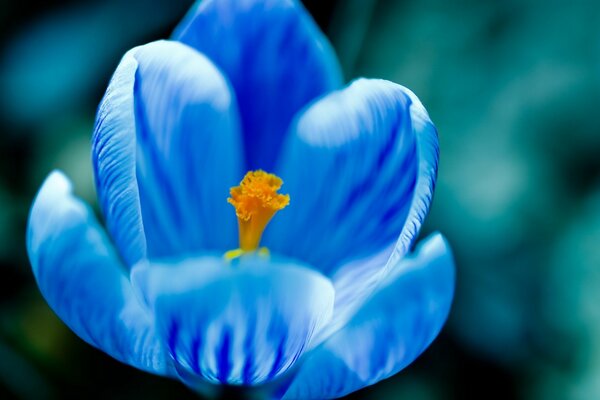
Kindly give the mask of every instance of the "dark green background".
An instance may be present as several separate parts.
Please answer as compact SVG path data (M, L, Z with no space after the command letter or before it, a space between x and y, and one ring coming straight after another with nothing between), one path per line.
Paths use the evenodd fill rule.
M455 251L458 268L457 294L450 320L440 337L415 363L395 377L350 396L354 399L480 399L495 395L505 399L600 399L600 118L600 3L596 1L367 0L305 1L306 6L329 37L342 62L347 80L360 76L386 78L410 87L422 99L439 130L441 145L440 175L433 208L425 229L445 232ZM46 399L79 398L144 399L195 398L181 383L148 375L123 365L82 342L53 315L36 288L25 253L24 232L28 208L39 185L50 170L61 167L73 180L78 194L94 204L95 199L89 155L94 113L112 72L126 49L167 36L192 2L188 0L74 1L1 1L0 8L0 398Z

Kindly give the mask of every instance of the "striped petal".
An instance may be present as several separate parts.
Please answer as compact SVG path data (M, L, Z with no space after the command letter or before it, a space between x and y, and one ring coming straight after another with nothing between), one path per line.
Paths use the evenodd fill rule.
M181 43L161 41L134 48L125 55L114 75L99 108L93 140L93 158L98 192L109 230L128 265L132 265L144 257L160 257L195 253L207 249L226 249L235 247L236 221L226 202L228 188L236 182L241 174L239 137L235 101L226 80L207 58Z
M98 224L88 206L71 194L71 184L65 176L55 171L45 181L33 205L28 224L27 247L35 278L40 290L48 303L60 318L82 339L121 361L146 371L164 375L170 374L170 365L154 330L154 321L149 311L138 302L117 256L103 230Z
M192 386L195 378L213 383L240 385L257 385L274 379L288 370L307 348L312 338L330 320L333 304L334 292L329 280L308 267L290 261L245 257L230 264L221 257L208 257L188 259L176 264L141 264L132 270L132 280L149 306L154 310L162 337L167 346L182 379Z
M378 290L351 320L349 324L308 355L285 395L285 399L319 399L340 397L393 375L408 365L425 350L438 334L447 318L454 293L455 275L454 265L449 247L441 235L437 234L425 241L414 255L401 261L392 271Z
M353 260L338 268L332 278L336 292L336 300L334 312L334 319L322 336L325 336L343 326L379 284L381 278L405 256L413 245L431 205L437 174L439 154L438 138L436 129L419 99L409 89L401 88L411 100L410 115L414 134L417 142L418 160L418 172L414 192L406 221L396 242L365 258Z
M282 155L281 163L277 171L284 181L284 191L290 194L292 203L275 218L266 234L264 243L278 252L305 260L329 275L346 262L367 257L394 244L407 221L419 174L418 137L415 132L411 111L412 99L404 88L388 81L360 79L341 91L335 92L316 102L298 117Z
M213 60L230 79L237 95L244 135L247 168L271 170L290 122L299 109L318 96L337 88L342 84L342 80L339 64L330 45L301 4L295 0L207 0L199 1L175 32L173 37L199 50Z

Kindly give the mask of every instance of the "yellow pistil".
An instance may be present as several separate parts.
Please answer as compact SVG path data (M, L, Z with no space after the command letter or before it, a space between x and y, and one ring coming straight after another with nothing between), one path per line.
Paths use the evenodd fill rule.
M239 249L229 251L225 254L225 258L230 259L236 258L247 252L251 252L258 249L263 232L266 226L276 212L286 207L289 203L290 199L289 195L280 194L276 192L281 188L283 181L275 175L261 170L247 172L239 186L230 188L230 197L226 200L235 207L238 220L239 236ZM258 252L268 254L268 250L263 248Z

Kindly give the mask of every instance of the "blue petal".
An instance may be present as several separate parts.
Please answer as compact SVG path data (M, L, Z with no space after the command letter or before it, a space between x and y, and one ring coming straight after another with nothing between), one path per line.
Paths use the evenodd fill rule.
M103 230L98 224L88 206L71 194L71 184L63 174L54 171L46 180L33 204L28 225L27 242L28 253L39 288L48 303L61 319L82 339L121 361L147 371L165 375L169 374L170 365L155 333L153 317L138 301L114 251Z
M436 234L421 245L416 254L400 262L386 279L378 290L360 310L344 329L340 330L307 356L285 396L286 399L319 399L340 397L393 375L408 365L425 350L438 334L448 316L454 292L455 278L454 265L449 247L441 235Z
M132 265L143 257L159 257L198 252L205 249L228 249L236 246L236 226L235 217L226 201L229 187L236 184L242 172L240 164L241 150L235 101L226 80L207 58L181 43L161 41L135 48L125 55L114 75L99 109L93 140L93 157L98 192L109 230L128 265Z
M345 89L331 94L315 103L300 116L292 128L292 133L282 153L281 164L277 171L284 181L284 191L291 195L291 204L274 219L266 234L264 243L278 252L305 260L329 274L345 262L369 256L395 242L406 223L418 178L418 134L414 128L411 112L412 100L403 87L387 81L362 79L354 82Z
M406 94L411 100L410 113L413 129L417 142L418 160L419 170L410 207L406 221L396 242L374 254L362 259L353 260L341 266L332 277L336 293L336 299L334 311L334 319L328 327L328 332L323 332L323 335L336 330L348 320L377 286L382 278L411 248L424 220L428 213L433 196L438 167L439 149L437 132L420 100L408 88L402 88Z
M251 169L262 168L271 171L289 125L296 112L314 98L339 87L342 83L341 71L336 57L329 43L300 3L294 0L208 0L198 2L174 33L174 38L192 46L205 54L219 66L230 79L237 95L244 134L247 167Z
M230 265L220 257L208 257L188 259L176 264L141 264L132 270L132 280L155 313L161 334L182 378L193 385L188 376L195 376L209 382L239 385L255 385L274 379L286 371L308 347L311 339L330 320L334 295L333 287L328 279L307 267L288 261L246 257Z
M413 198L411 202L409 213L389 262L391 264L398 262L412 247L423 223L429 211L433 197L437 176L439 156L439 145L437 131L422 103L413 92L406 88L402 88L411 100L410 114L414 131L417 139L418 161L418 174Z

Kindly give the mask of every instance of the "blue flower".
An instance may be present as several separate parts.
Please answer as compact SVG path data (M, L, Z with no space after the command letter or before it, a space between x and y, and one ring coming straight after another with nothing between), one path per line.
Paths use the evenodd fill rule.
M33 204L28 227L28 253L39 288L54 311L81 338L122 362L152 373L178 378L194 389L211 393L222 385L253 387L274 398L315 399L339 397L393 375L413 361L435 338L447 317L454 291L454 267L449 247L441 234L435 234L409 253L431 202L438 162L437 133L420 101L408 89L388 81L360 79L343 88L340 69L330 46L300 4L291 0L225 0L199 2L177 29L172 41L161 41L134 48L124 56L99 107L92 145L97 190L106 225L106 232L87 205L73 195L69 179L55 171L46 180ZM277 193L282 180L261 170L273 171L284 180L285 196ZM282 209L263 232L265 225L278 209ZM233 188L249 169L240 186Z

